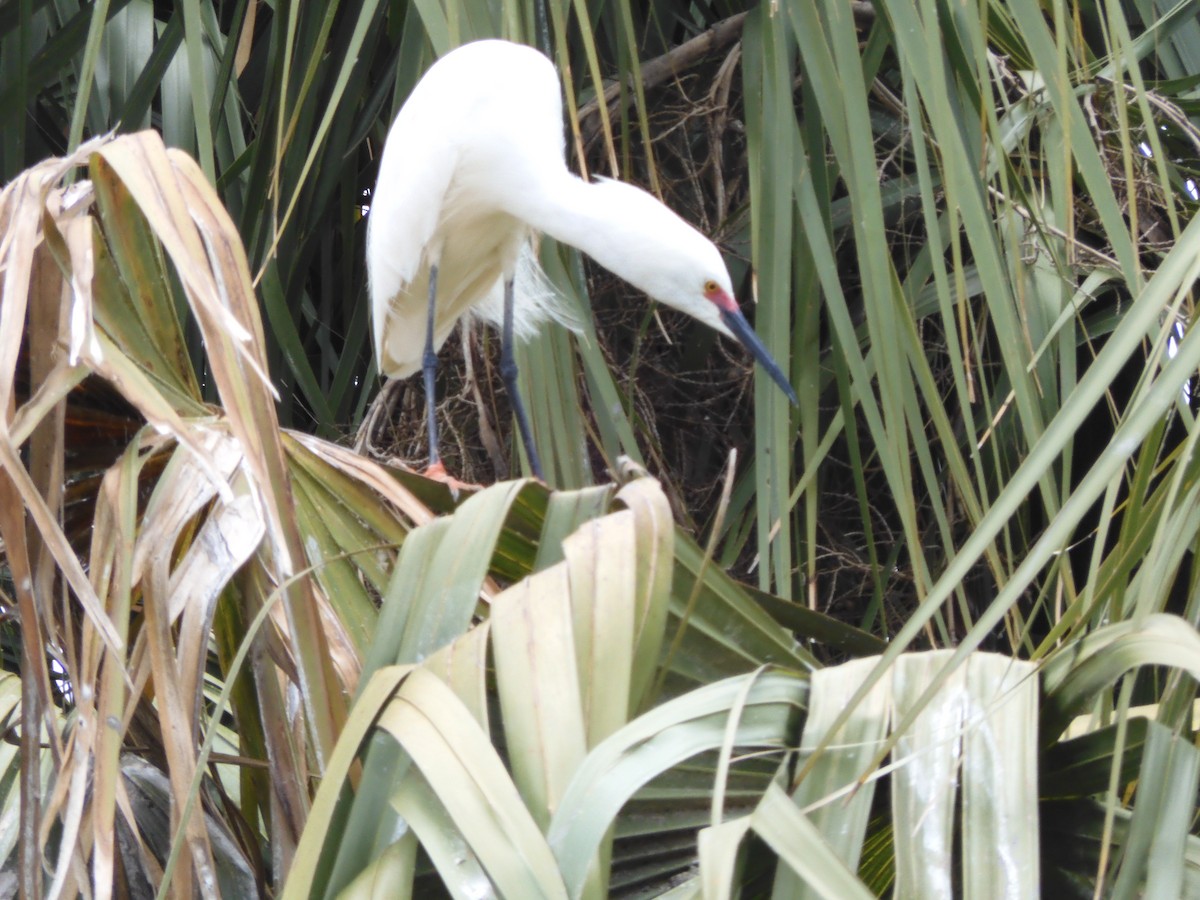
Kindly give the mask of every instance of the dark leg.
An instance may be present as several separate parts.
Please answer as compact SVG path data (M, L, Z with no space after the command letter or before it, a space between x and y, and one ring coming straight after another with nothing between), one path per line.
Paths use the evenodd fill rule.
M502 340L503 344L500 369L528 458L532 473L537 479L544 479L541 463L534 443L530 424L518 388L517 367L514 355L513 338L513 314L514 292L513 280L509 278L505 284L504 319Z
M423 359L423 373L427 414L427 423L429 446L429 467L434 467L440 463L436 417L436 401L435 382L437 357L434 345L436 302L437 266L433 265L430 269L428 295L428 309L426 341Z

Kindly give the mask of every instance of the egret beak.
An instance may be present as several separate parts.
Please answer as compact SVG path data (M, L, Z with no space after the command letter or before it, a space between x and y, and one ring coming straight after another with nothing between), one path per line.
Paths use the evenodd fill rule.
M719 313L722 321L745 348L750 351L757 361L783 391L793 405L798 407L798 398L787 378L738 308L731 309L720 308Z

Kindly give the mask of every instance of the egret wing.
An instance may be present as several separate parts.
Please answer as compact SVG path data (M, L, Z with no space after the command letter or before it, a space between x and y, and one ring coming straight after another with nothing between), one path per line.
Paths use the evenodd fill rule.
M397 376L407 373L393 371L398 358L419 357L422 335L408 326L384 343L385 326L397 318L414 321L424 320L425 293L407 290L417 282L427 283L428 265L437 252L436 241L441 212L449 193L456 165L457 149L441 137L446 131L437 127L438 111L425 102L419 92L414 92L393 123L386 141L376 188L371 200L367 240L367 263L371 297L372 330L377 360L382 373ZM398 353L397 338L406 343L415 342L418 348L414 354Z

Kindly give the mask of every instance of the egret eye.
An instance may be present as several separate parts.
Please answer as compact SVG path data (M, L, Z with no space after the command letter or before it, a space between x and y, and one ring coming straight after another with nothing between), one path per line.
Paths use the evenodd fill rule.
M706 296L709 296L716 293L720 290L719 285L714 280L710 279L704 283L703 292Z

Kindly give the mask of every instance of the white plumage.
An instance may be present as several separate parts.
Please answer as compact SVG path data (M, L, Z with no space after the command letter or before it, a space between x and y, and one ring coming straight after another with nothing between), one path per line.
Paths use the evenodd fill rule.
M530 251L520 267L515 266L533 231L512 212L516 192L538 188L538 168L566 173L558 76L549 60L534 49L501 41L480 41L451 52L430 69L407 100L388 133L368 223L367 254L375 348L381 373L399 379L419 370L424 344L429 265L438 261L439 274L435 347L440 347L460 317L473 311L499 326L503 305L503 277L517 274L514 330L528 337L548 318L571 319L558 297L546 287Z
M717 247L652 196L630 185L606 179L587 184L566 167L560 82L553 64L536 49L489 39L459 47L433 65L407 99L388 134L369 214L367 253L374 344L380 371L387 377L403 378L423 368L431 267L437 268L434 350L440 347L460 317L471 312L499 323L505 283L514 278L513 333L529 334L547 319L571 320L552 291L546 289L529 248L532 234L539 231L578 248L649 295L743 341L792 399L791 386L738 312L728 273ZM432 394L432 365L427 370L427 393ZM520 421L520 397L512 397Z

